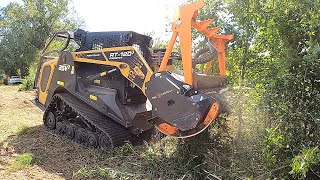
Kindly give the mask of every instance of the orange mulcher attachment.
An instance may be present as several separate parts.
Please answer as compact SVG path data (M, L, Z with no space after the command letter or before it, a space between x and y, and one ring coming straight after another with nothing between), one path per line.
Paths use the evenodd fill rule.
M174 45L178 36L179 36L183 68L184 81L195 89L200 90L203 88L214 88L218 86L215 84L221 84L224 82L226 73L226 62L225 43L233 39L233 35L224 35L216 34L219 30L219 28L212 28L208 29L208 27L213 21L212 19L204 21L197 21L198 11L200 9L204 6L204 0L200 0L179 8L179 13L174 19L172 23L172 28L173 34L167 48L158 72L165 71ZM212 63L213 59L208 62L204 71L208 75L199 75L193 71L192 45L191 32L193 26L197 31L203 33L208 38L210 42L215 48L217 50L220 76L209 76L208 73ZM208 127L217 117L221 106L214 98L212 101L212 105L206 117L201 124L200 122L197 127L191 130L182 132L177 128L166 123L162 123L156 126L158 130L167 135L183 138L194 136L198 134Z

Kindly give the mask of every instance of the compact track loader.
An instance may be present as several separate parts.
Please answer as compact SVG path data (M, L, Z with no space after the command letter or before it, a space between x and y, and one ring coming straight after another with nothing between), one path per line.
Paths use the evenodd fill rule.
M37 94L34 103L44 110L43 120L46 127L56 133L91 148L99 148L107 151L128 141L134 141L144 137L155 128L166 135L185 138L197 135L207 128L217 117L224 105L215 92L224 85L226 68L225 49L226 42L232 39L233 35L223 35L217 34L218 28L207 28L213 20L197 21L198 10L204 6L204 1L200 0L191 4L181 7L172 24L173 35L168 45L167 49L151 50L152 41L150 37L130 31L98 32L88 32L79 29L71 35L67 32L58 32L54 34L45 48L40 59L35 81L35 87ZM199 50L192 58L192 43L191 36L192 28L202 33L208 39L209 47ZM65 39L65 45L61 50L48 51L48 47L57 39ZM220 76L208 75L212 62L217 58L219 64ZM180 59L184 69L179 72L175 71L172 65L172 59ZM195 65L200 63L205 64L204 74L198 74L193 70ZM180 53L173 53L172 50L178 36L180 44ZM79 46L73 51L68 51L73 41Z

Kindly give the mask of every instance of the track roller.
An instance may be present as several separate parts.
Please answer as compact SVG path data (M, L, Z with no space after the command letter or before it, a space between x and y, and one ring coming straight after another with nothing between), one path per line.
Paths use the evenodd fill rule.
M67 125L66 126L66 130L65 128L66 133L66 137L69 139L73 139L75 137L75 133L76 127L74 125L70 124L69 124Z
M56 132L60 135L64 135L66 130L66 126L65 123L61 122L57 122L56 125Z
M45 118L45 122L44 122L46 127L48 127L48 128L53 130L54 129L56 128L56 118L53 112L49 111L46 115Z
M82 128L78 128L75 132L75 141L80 144L85 144L86 142L86 133L84 129Z
M93 133L88 133L87 138L88 136L87 141L87 147L92 148L96 148L98 146L99 142L98 135L97 135Z
M113 147L113 143L112 143L110 138L106 135L105 134L101 134L99 138L100 149L104 151L111 151Z
M58 114L61 115L62 115L65 108L65 102L60 99L56 99L55 106L55 108Z

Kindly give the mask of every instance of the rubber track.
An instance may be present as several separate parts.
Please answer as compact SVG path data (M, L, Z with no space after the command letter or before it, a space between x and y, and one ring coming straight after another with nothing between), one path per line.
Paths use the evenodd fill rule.
M131 141L132 137L131 133L127 129L123 127L92 107L77 98L71 94L69 93L61 93L54 95L52 103L55 99L59 98L63 100L65 102L79 115L92 125L97 129L98 129L108 136L111 140L113 147L121 146L122 145L127 141Z

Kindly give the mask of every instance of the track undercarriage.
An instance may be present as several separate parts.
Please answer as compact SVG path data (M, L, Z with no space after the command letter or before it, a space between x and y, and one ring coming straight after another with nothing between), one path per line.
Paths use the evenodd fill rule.
M86 104L80 100L68 93L61 93L54 95L50 104L44 114L43 120L46 127L51 130L55 133L73 141L86 147L93 148L99 148L105 151L110 151L114 147L123 145L125 142L130 141L132 142L134 138L131 134L128 129L124 128L98 111L91 107Z

